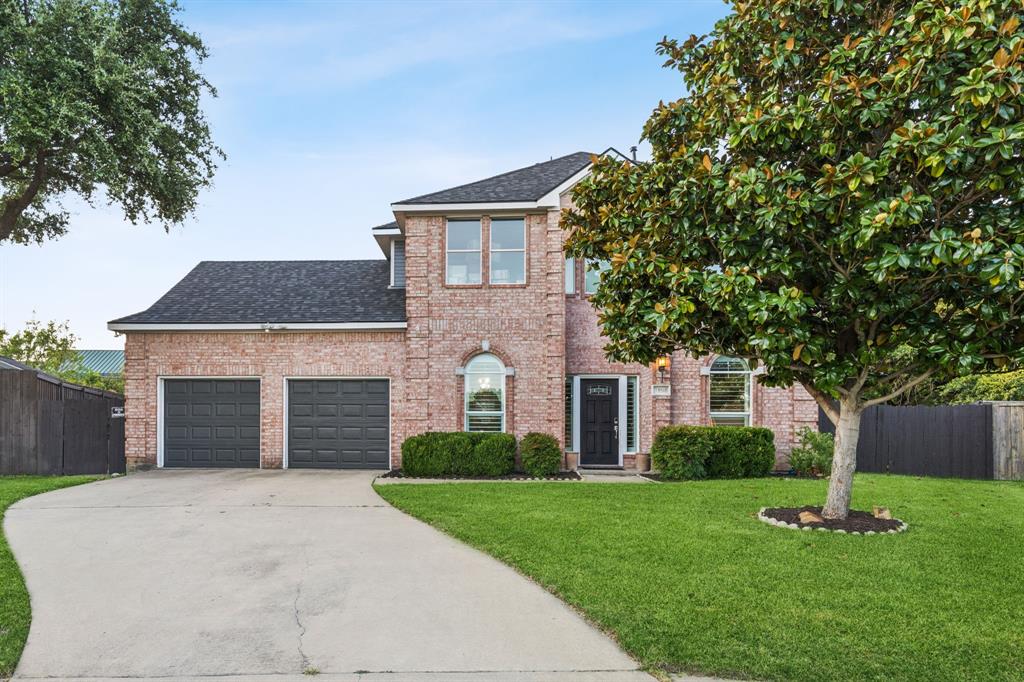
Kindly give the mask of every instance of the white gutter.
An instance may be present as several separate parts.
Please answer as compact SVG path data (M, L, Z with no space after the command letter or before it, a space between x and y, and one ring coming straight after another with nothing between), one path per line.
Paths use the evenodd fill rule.
M391 330L407 328L407 322L360 322L338 323L217 323L210 324L196 323L117 323L113 322L106 325L109 330L118 332L133 331L189 331L206 332L229 331L336 331L359 330Z

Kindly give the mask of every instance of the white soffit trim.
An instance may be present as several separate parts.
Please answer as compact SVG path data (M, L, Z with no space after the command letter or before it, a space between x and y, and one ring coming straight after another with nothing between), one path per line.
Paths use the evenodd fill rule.
M258 324L246 323L189 324L165 323L110 323L106 326L112 331L261 331L273 332L284 331L333 330L382 330L407 328L407 322L352 322L348 323L262 323Z

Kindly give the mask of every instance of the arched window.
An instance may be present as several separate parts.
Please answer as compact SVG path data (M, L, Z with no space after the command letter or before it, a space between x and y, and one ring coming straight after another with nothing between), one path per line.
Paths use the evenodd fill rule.
M717 358L710 367L709 411L712 424L718 426L750 426L751 416L751 372L746 362L742 359L722 356Z
M465 430L471 432L503 432L505 428L505 367L501 360L492 354L485 353L473 357L465 367Z

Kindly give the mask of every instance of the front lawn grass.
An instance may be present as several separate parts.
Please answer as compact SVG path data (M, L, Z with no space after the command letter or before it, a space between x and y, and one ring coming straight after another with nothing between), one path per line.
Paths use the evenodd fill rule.
M1024 680L1024 484L858 474L854 488L854 508L888 507L911 527L905 534L880 536L855 536L779 529L755 520L759 507L822 504L825 494L825 481L777 479L624 485L575 483L380 485L376 491L393 505L510 564L584 612L595 623L615 635L624 648L649 668L771 680Z
M0 679L5 679L13 674L27 638L31 620L31 611L29 597L23 578L2 530L3 516L9 506L21 499L45 492L97 480L95 476L48 477L44 476L0 476Z

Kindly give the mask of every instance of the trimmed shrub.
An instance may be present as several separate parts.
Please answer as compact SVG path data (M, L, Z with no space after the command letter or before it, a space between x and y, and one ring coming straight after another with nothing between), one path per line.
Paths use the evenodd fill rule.
M682 480L708 478L738 478L766 476L774 464L774 436L770 429L758 427L742 427L670 426L660 430L656 436L651 452L654 465L665 480Z
M553 436L542 433L533 432L525 435L520 443L520 455L524 472L533 477L542 477L557 474L561 466L562 454L558 441Z
M679 426L671 426L660 429L655 437L651 450L652 462L665 480L685 480L706 478L705 464L711 452L711 442L706 429L701 427Z
M475 442L470 463L464 470L464 475L471 476L497 477L513 473L515 464L516 440L512 434L500 433L489 433L485 434L476 433L470 434Z
M800 444L791 451L789 458L790 465L798 474L830 476L834 450L834 436L830 433L823 433L803 426L797 433Z
M516 444L515 437L510 434L494 433L429 432L405 439L402 445L402 470L407 475L417 477L465 476L495 477L513 473Z
M774 434L770 429L759 427L704 427L712 432L712 450L706 466L709 478L737 478L760 477L768 475L773 467L775 459Z

